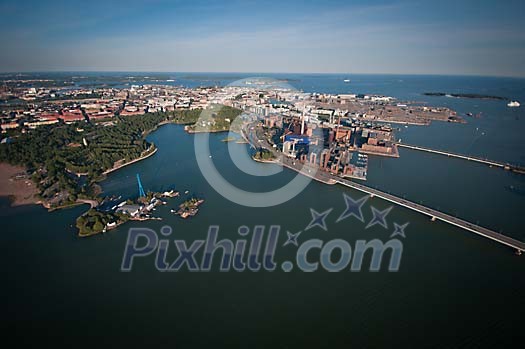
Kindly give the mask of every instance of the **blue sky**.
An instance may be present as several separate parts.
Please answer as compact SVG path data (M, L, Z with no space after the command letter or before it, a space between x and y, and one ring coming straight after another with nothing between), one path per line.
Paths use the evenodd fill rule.
M472 1L468 0L416 1L411 0L385 1L178 1L174 0L122 1L23 1L0 0L0 71L173 71L272 72L443 74L525 76L525 1Z

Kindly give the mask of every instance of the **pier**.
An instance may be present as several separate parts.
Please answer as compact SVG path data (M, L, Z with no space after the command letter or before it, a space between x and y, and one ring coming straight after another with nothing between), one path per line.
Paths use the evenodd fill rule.
M455 158L463 159L468 161L472 161L488 165L488 166L497 167L508 170L518 173L525 174L525 168L520 166L513 165L506 163L496 161L473 156L469 156L461 154L445 151L432 149L398 142L395 144L399 147L420 151L436 154L442 155Z

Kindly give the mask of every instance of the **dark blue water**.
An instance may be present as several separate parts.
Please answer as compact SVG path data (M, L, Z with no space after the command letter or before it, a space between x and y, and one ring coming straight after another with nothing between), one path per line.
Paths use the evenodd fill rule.
M83 207L49 213L37 206L7 208L2 203L1 218L2 294L5 304L2 314L2 325L21 341L37 341L56 336L64 342L73 337L99 342L104 338L117 345L162 342L173 346L264 347L372 347L397 346L466 347L493 346L523 341L522 318L525 263L509 249L440 222L430 222L428 218L400 207L394 207L388 217L389 230L376 226L365 230L365 224L353 219L335 223L344 206L342 192L357 198L363 194L338 186L329 186L313 182L293 200L275 207L250 208L233 204L216 192L200 173L193 151L193 136L186 134L180 126L165 125L148 137L160 148L154 156L110 174L102 184L105 194L132 197L138 192L134 176L139 172L145 189L154 191L174 188L207 199L195 219L182 220L168 212L184 198L173 199L154 212L163 222L130 223L104 235L81 240L75 236L74 220L87 208ZM279 267L273 272L161 273L155 270L152 256L139 260L130 274L119 272L128 229L137 225L157 229L166 224L173 227L173 236L190 242L205 237L209 224L219 225L221 237L238 238L237 229L240 225L282 225L276 263L294 259L294 248L282 247L284 231L296 232L304 229L310 220L310 208L320 211L334 208L327 220L328 231L315 228L302 233L300 241L316 238L326 241L340 237L352 243L358 239L389 239L393 223L408 223L400 272L346 272L284 273ZM370 158L368 185L383 189L506 233L525 241L521 217L525 207L524 196L518 192L506 190L507 186L524 187L523 176L463 161L402 149L400 159ZM523 161L523 116L521 109L509 110L503 102L426 97L437 106L445 103L461 112L483 110L481 119L469 119L466 125L434 123L429 127L403 127L399 136L407 142L474 154L489 153L493 158L516 162ZM518 101L523 95L523 80L482 78L306 75L276 75L301 89L322 92L355 92L385 94L412 100L425 100L420 91L502 93ZM260 192L287 183L296 175L288 170L270 178L252 177L237 170L227 155L228 143L220 142L226 135L212 134L210 140L213 161L223 176L242 188ZM389 204L374 197L364 205L365 223L372 219L371 206L384 210ZM206 76L199 74L183 82L188 85L202 83ZM486 136L471 135L477 128L485 130ZM269 165L256 163L260 171L267 171ZM342 83L343 78L351 78L351 84Z

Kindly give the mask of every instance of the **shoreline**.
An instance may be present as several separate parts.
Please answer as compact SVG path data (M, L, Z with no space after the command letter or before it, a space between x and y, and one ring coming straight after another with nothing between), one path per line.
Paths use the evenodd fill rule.
M152 145L154 147L153 151L146 153L148 154L142 155L140 157L130 161L123 164L117 165L117 166L103 172L104 175L106 175L115 171L122 168L127 166L145 159L153 155L157 152L158 148L156 146Z

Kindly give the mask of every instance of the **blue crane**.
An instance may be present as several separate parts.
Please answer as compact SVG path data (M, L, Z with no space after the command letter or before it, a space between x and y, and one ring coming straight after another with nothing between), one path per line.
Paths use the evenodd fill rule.
M141 181L140 176L137 172L136 176L139 189L139 197L144 197L147 195L145 194Z

